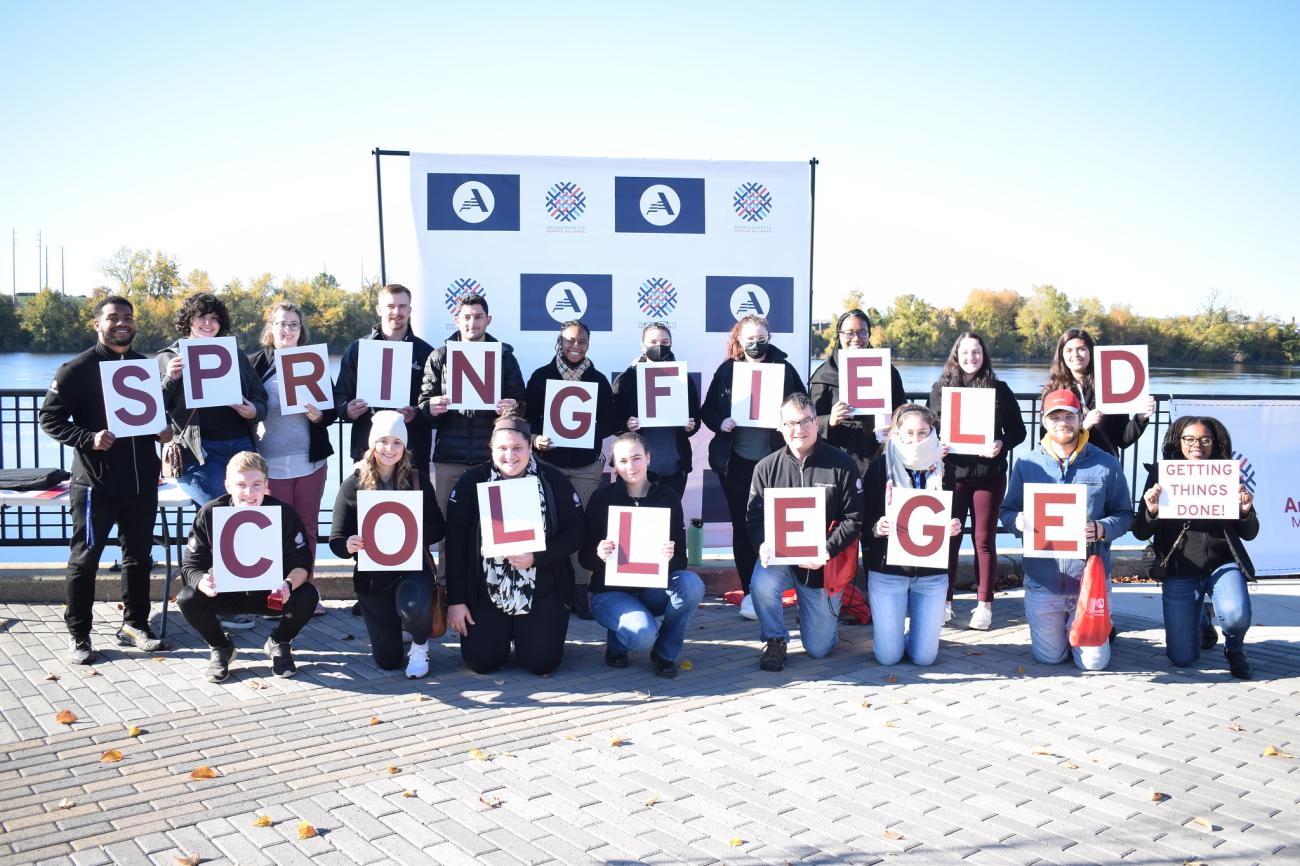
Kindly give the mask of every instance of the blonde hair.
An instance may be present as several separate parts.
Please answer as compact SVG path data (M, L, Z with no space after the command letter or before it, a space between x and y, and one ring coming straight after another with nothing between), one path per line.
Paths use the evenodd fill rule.
M417 490L418 474L413 465L409 450L404 445L402 455L393 469L393 490ZM359 489L377 490L382 477L373 447L366 450L359 462Z
M226 479L236 474L248 471L256 471L269 478L268 464L260 454L250 451L243 451L237 453L231 458L226 467Z

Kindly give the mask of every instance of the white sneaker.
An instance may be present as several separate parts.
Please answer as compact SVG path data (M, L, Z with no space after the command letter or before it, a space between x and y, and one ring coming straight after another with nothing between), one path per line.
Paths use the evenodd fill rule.
M408 663L406 669L406 675L408 679L417 679L425 677L429 671L428 643L419 645L412 643L408 652Z
M739 615L743 618L750 620L757 620L758 618L755 611L751 594L746 594L743 599L739 609Z
M954 619L954 613L952 604L949 602L945 604L944 623L946 625Z
M247 630L253 628L255 624L253 619L249 616L244 614L238 614L230 616L222 617L220 620L221 625L228 631L236 631Z
M969 624L970 629L985 630L991 629L992 617L991 607L977 605L972 614Z

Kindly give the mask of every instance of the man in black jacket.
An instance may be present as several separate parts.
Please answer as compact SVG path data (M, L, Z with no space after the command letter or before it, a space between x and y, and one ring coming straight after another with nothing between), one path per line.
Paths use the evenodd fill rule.
M801 391L788 395L781 408L781 431L787 446L760 460L755 468L747 511L747 529L760 556L750 586L764 647L760 661L762 670L779 671L784 667L788 634L783 622L782 593L791 588L796 589L802 642L807 655L821 659L833 649L838 637L839 594L832 596L824 589L823 570L828 559L814 559L794 565L768 565L773 550L764 537L764 491L770 488L821 488L825 490L825 518L835 529L827 532L827 558L831 558L858 544L864 510L863 484L853 459L843 451L820 440L817 434L818 417L811 399Z
M164 648L149 628L149 581L160 463L154 440L167 442L172 434L164 419L157 436L137 436L119 439L109 432L99 370L100 364L146 359L132 349L135 325L132 303L120 296L106 296L94 306L94 325L98 338L95 345L58 368L39 413L41 428L53 439L74 449L70 502L73 527L65 586L65 620L73 641L69 659L76 664L91 664L96 657L90 640L96 573L110 530L116 524L121 549L123 624L116 634L119 643L151 652Z
M525 384L519 364L510 345L502 342L501 398L495 410L449 410L449 383L447 375L447 345L456 341L479 342L499 342L486 331L492 320L486 299L478 294L469 294L460 298L454 315L458 331L428 355L418 399L419 412L425 422L438 431L433 456L433 477L439 508L446 515L449 496L461 475L472 466L487 462L490 456L489 444L497 417L509 415L524 416ZM439 544L439 576L445 578L444 543Z
M416 408L420 393L421 373L433 349L431 345L413 334L410 324L412 294L406 286L393 283L379 289L376 311L380 321L372 331L361 339L412 343L412 354L408 405L400 409L408 429L409 449L415 467L423 473L428 471L432 441L432 432L426 420L419 417ZM371 417L374 411L367 402L356 398L359 349L360 339L349 345L341 358L339 371L334 387L334 403L339 416L351 422L350 455L353 460L359 460L368 448Z

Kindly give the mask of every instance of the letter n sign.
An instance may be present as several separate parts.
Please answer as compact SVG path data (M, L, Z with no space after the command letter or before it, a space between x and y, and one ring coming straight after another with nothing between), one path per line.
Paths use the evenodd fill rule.
M245 507L219 506L212 509L213 576L217 593L272 590L278 588L285 579L283 564L283 546L280 507Z
M421 570L424 547L422 536L423 512L423 493L419 491L395 491L357 490L358 532L364 542L364 548L358 552L358 569L364 571L398 571L409 572Z

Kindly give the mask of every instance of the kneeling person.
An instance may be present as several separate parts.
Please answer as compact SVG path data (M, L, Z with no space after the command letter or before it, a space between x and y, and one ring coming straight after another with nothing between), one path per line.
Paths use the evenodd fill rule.
M282 616L264 646L277 676L292 677L297 671L291 652L291 641L313 616L320 595L314 586L306 582L312 560L301 521L292 507L268 495L267 463L259 454L246 451L234 455L227 465L225 480L226 494L202 506L192 525L181 574L185 587L177 594L177 605L188 623L211 648L206 677L212 683L225 681L236 648L221 626L220 618L233 614L270 614L278 611L270 605L273 598L282 605ZM213 574L213 509L220 506L280 508L284 581L275 591L216 592Z
M607 629L606 664L616 668L628 667L628 650L649 651L656 675L674 678L689 622L704 595L704 584L694 572L688 571L683 513L679 495L672 489L649 479L651 456L641 436L630 431L619 436L612 445L612 461L617 477L612 484L593 493L586 512L588 541L580 550L580 562L591 571L591 608L595 619ZM616 542L607 538L608 514L611 506L669 508L670 540L665 543L663 555L669 559L667 589L605 586L605 564L615 552ZM655 622L658 615L664 618L661 626Z

